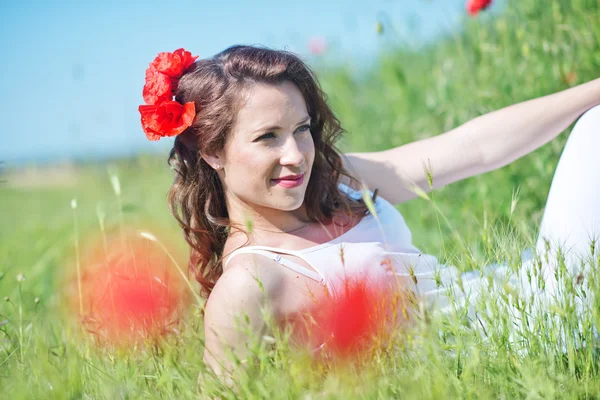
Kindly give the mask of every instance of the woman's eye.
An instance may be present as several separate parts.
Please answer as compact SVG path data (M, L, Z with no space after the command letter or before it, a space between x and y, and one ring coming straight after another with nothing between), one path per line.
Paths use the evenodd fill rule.
M274 133L270 132L263 135L259 138L259 140L266 139L270 138L275 136Z
M308 125L303 125L298 128L300 130L303 132L309 131L310 129L310 125L306 124Z
M269 132L259 137L258 140L269 139L275 137L275 135L273 132ZM305 132L310 130L310 125L306 124L307 125L303 125L297 128L300 132Z

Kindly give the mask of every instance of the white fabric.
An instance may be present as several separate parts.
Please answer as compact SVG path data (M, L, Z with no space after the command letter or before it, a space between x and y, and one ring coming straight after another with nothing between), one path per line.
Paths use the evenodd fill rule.
M293 250L263 246L247 246L236 250L226 259L225 266L235 255L250 252L268 256L281 264L315 280L314 273L288 259L265 254L265 250L302 259L314 269L333 295L337 292L345 277L349 276L377 280L387 273L386 269L391 265L404 287L413 290L417 296L428 304L436 302L447 306L447 299L442 297L442 284L456 278L458 273L455 268L439 264L435 256L423 254L412 243L412 235L404 219L394 206L380 196L375 199L375 215L369 213L355 226L343 234L328 242L300 250ZM362 193L340 183L339 188L353 198L358 199L362 198ZM368 195L372 197L373 193L369 191Z
M512 303L502 306L513 319L515 342L537 331L534 320L543 315L547 324L555 326L554 332L560 332L560 338L553 341L566 353L568 345L585 346L585 339L574 339L579 338L599 337L595 324L583 324L581 321L593 319L597 302L598 283L600 224L600 158L597 153L600 148L600 104L583 114L576 123L568 139L557 166L550 189L535 249L538 257L525 260L516 272L505 266L494 268L493 273L496 278L501 277L516 290L519 300L513 295ZM566 332L559 309L570 309L574 306L574 316L579 322L579 332ZM498 284L492 290L504 296L507 288ZM492 287L481 284L479 290ZM520 328L526 332L519 333Z
M556 262L556 252L560 249L565 253L566 263L571 274L577 273L581 259L590 258L592 246L596 255L600 250L600 104L584 113L575 125L568 139L560 159L551 185L536 247L539 254L545 254L549 250L548 262L545 266L546 291L555 295L557 290L554 271L557 267Z

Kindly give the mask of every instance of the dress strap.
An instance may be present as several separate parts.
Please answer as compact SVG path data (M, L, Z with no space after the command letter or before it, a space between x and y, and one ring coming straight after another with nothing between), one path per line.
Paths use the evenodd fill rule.
M253 253L263 255L296 272L320 283L324 285L326 280L319 274L287 259L283 259L280 254L273 253L276 251L286 254L287 253L300 257L297 253L289 250L284 250L277 248L265 246L248 246L236 250L230 254L224 265L224 268L230 260L236 255L246 253Z

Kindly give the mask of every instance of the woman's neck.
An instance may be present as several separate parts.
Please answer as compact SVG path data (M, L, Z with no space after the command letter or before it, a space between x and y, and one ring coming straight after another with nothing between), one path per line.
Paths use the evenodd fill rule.
M270 208L237 203L232 204L228 201L228 211L230 224L239 230L248 231L258 231L274 233L286 233L297 232L309 225L312 221L308 218L305 205L304 204L295 210L287 211Z

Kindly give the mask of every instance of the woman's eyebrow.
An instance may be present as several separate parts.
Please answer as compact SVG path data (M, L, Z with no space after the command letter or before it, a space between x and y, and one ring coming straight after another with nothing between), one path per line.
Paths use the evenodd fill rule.
M255 131L255 132L264 131L268 131L282 129L280 126L269 126L271 127L260 128ZM305 116L301 121L296 124L296 126L304 123L310 120L310 116Z

